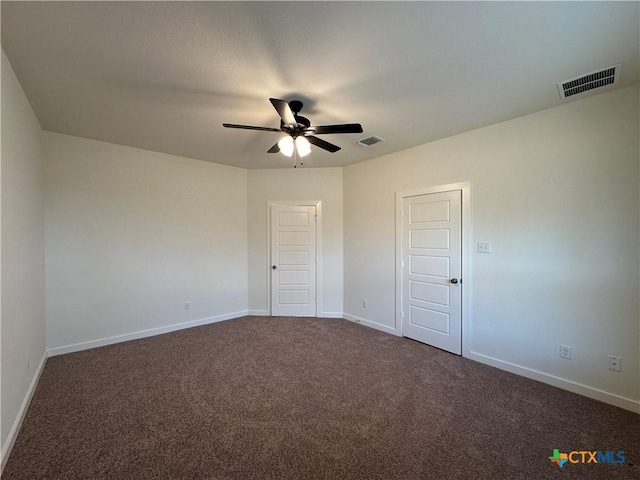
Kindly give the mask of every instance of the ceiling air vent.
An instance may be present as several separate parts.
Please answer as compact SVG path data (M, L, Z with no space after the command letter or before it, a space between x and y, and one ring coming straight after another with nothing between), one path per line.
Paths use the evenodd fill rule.
M567 98L571 96L579 94L598 88L617 83L619 79L621 64L617 64L607 68L558 83L558 89L561 98Z
M373 145L384 141L384 139L380 137L376 136L371 136L369 137L361 140L357 142L354 144L362 147L368 147Z

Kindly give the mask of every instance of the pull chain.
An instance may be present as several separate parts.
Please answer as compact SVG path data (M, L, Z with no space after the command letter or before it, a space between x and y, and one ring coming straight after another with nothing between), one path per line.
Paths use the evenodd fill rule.
M298 164L298 162L301 167L303 166L303 162L301 161L299 162L297 147L294 147L294 151L295 159L294 168L297 168Z

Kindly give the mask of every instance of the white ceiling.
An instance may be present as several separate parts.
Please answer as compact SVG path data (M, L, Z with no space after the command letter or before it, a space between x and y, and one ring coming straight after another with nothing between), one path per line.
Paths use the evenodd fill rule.
M364 134L328 135L321 137L342 147L335 155L314 148L305 166L343 166L572 101L559 99L556 83L622 62L621 87L639 81L640 21L639 2L169 2L1 2L2 45L44 129L94 139L247 168L288 167L293 161L281 155L265 153L279 139L279 133L223 129L222 122L279 127L279 118L267 98L299 99L306 103L302 113L315 125L361 122ZM353 143L372 134L387 140L367 149Z

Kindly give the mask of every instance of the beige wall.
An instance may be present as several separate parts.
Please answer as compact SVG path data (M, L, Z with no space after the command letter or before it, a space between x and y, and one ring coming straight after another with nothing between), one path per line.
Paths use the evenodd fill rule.
M620 89L348 167L344 168L345 282L344 312L387 327L395 327L395 192L470 180L472 195L472 244L484 239L492 242L493 254L472 254L472 290L471 331L465 332L465 351L476 359L526 374L553 382L552 376L560 377L562 386L597 396L596 389L637 402L639 397L639 188L639 134L638 85ZM623 356L622 374L607 370L607 355ZM573 359L568 361L558 357L560 343L573 346ZM361 298L369 299L369 309L360 306Z
M48 348L52 349L232 314L247 314L246 170L75 137L44 132L46 193L45 214L46 219ZM184 301L191 301L191 311L184 310Z
M321 201L322 217L322 270L323 274L322 305L318 312L318 316L342 316L343 290L343 235L342 168L289 168L287 169L248 170L248 253L249 309L252 313L265 314L268 308L268 285L270 274L267 264L268 258L267 201Z
M44 358L45 348L45 313L43 189L42 173L41 128L17 79L3 51L1 68L2 76L1 186L1 329L1 426L2 466L12 439L9 434L16 429L31 385Z

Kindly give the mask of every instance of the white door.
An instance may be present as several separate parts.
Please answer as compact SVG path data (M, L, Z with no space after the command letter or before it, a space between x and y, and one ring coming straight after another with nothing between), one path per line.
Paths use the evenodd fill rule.
M402 328L402 335L456 354L461 354L462 323L461 310L462 303L461 212L462 203L460 190L420 195L403 198L401 206L402 224L401 236L402 242L401 250Z
M271 210L271 312L272 316L316 316L316 206L272 205Z

